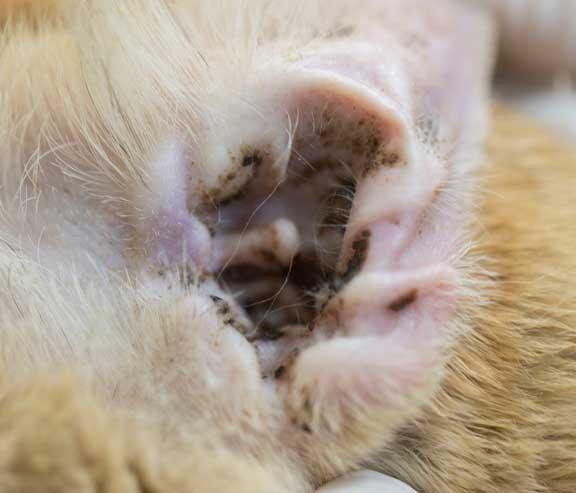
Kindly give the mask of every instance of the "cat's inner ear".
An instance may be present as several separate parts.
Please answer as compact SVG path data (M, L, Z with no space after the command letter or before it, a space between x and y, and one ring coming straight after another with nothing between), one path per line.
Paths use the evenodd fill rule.
M375 337L400 331L407 337L431 337L439 332L455 310L459 280L456 263L463 246L466 212L467 162L461 159L482 137L486 83L491 61L489 31L480 18L473 14L436 15L432 10L415 22L398 23L403 28L371 29L347 39L328 39L304 52L300 58L279 65L253 86L245 104L229 104L223 124L207 126L192 152L168 145L155 163L158 189L148 215L152 218L152 258L169 264L186 261L211 279L223 296L229 299L251 337L266 342L266 371L273 373L283 366L284 351L269 341L307 338L312 334Z

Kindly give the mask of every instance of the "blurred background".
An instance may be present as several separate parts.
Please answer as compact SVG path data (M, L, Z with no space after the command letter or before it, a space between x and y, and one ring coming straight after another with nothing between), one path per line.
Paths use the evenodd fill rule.
M498 97L517 106L524 112L532 116L564 138L576 147L576 0L481 0L495 10L501 22L500 57L497 84L497 93Z

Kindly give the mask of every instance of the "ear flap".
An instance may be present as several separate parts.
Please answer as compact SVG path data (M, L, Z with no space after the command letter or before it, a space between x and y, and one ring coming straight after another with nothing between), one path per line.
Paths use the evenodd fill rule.
M478 12L448 3L406 2L421 9L417 13L399 6L398 18L387 20L381 30L372 29L344 41L333 41L296 64L292 90L287 103L298 110L300 129L295 136L295 148L303 162L319 162L329 157L354 168L355 194L336 267L338 274L332 292L325 297L313 330L318 344L303 350L283 383L290 414L303 433L306 453L315 464L331 462L324 452L327 443L348 457L361 456L376 446L430 396L440 378L445 349L454 335L453 320L462 291L458 261L465 245L470 173L478 162L485 129L493 41L488 21ZM336 128L325 140L322 130Z
M400 7L395 20L388 19L381 31L373 29L346 40L331 41L303 57L286 77L283 85L288 111L298 116L299 126L294 139L296 159L284 164L301 174L306 166L314 167L329 160L347 169L355 181L355 194L336 267L339 277L336 295L328 301L317 325L325 332L344 330L352 335L376 334L418 325L418 320L434 320L440 325L453 313L458 279L454 263L463 249L465 223L469 204L466 199L472 160L477 164L486 125L487 99L493 42L489 24L480 12L456 7L449 2L439 9L424 7L414 18L412 9Z

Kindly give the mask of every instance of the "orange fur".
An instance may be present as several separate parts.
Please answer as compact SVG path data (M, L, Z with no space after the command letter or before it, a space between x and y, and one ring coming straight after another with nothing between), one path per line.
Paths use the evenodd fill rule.
M16 17L25 18L29 20L40 19L44 20L49 16L57 14L58 9L62 7L63 1L61 0L0 0L0 23L4 22L8 19L12 20Z
M576 227L571 217L575 158L540 131L499 109L489 152L494 165L487 171L478 216L477 246L471 256L480 266L474 270L476 286L482 296L466 302L460 311L472 329L462 338L448 365L443 387L434 402L405 425L395 441L380 455L374 466L408 482L423 493L506 492L573 492L576 488L576 434L571 423L576 412L576 318L574 307L576 288L574 280ZM95 485L107 491L210 492L307 492L313 487L299 480L306 468L314 480L325 479L349 467L369 442L383 439L371 435L375 421L389 419L381 412L370 421L344 429L331 446L316 451L315 437L300 443L302 455L314 458L313 464L301 459L283 465L284 454L272 452L297 440L285 432L280 442L257 429L255 441L250 447L260 462L245 458L217 432L208 428L205 436L183 437L176 443L165 443L150 426L95 403L82 385L65 377L33 377L4 384L0 404L0 491L19 493L52 492L66 493L87 492ZM150 381L161 391L183 381L179 369L200 346L181 351L189 326L178 324L179 332L162 318L162 334L172 336L161 354L142 352L153 361ZM46 73L37 61L50 60L40 43L28 60L38 74ZM69 46L65 37L50 32L51 48L56 55ZM10 102L17 111L29 102L27 80L22 79L22 101L16 98ZM5 50L3 63L19 64L18 50ZM231 428L251 425L249 416L233 422L228 414L217 418L231 421ZM122 366L129 391L132 376L140 367ZM170 414L172 400L159 404L160 414ZM50 86L41 102L53 102ZM73 55L57 68L65 68L75 62ZM66 70L55 70L54 76L66 80ZM21 8L30 9L33 2L18 2ZM34 9L56 4L34 2ZM146 348L147 333L137 343ZM241 450L234 434L228 438ZM14 2L0 4L6 10Z
M147 491L160 493L189 492L207 492L268 493L275 491L288 493L262 465L233 453L227 452L220 446L216 451L198 435L195 442L177 447L162 442L157 433L107 412L73 379L65 376L44 376L3 385L0 397L0 491L10 493L89 493L97 490L118 493L134 493Z

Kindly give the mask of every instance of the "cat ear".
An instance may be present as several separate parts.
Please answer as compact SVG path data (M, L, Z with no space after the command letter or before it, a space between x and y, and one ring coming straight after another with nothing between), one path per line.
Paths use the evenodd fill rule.
M302 134L315 136L300 139L298 152L305 160L320 159L327 153L337 160L350 162L350 155L363 164L357 169L354 198L337 266L338 277L332 295L325 299L313 331L319 342L300 353L283 385L290 414L300 430L343 454L365 453L377 445L430 396L440 378L444 352L455 334L454 316L462 293L459 259L465 248L469 201L470 172L474 169L484 134L492 46L491 31L483 16L474 10L429 7L413 19L402 19L398 25L412 28L369 32L362 38L333 42L298 63L293 103L300 111L300 124L316 129ZM335 127L339 130L322 142L323 122L314 108L328 108L327 128ZM306 454L324 453L304 437Z
M470 179L465 177L469 170L466 154L475 152L481 144L484 130L491 41L482 16L464 9L438 14L431 9L420 15L417 32L429 35L416 52L403 41L407 33L387 30L350 40L329 42L297 63L285 79L286 108L298 115L299 126L294 139L295 156L288 164L300 173L303 166L328 161L348 167L355 181L355 193L336 268L339 275L334 296L327 301L317 325L324 334L343 329L353 336L375 335L420 325L423 320L434 320L440 325L449 317L455 304L458 276L455 266L465 244L467 213L470 208L467 195ZM432 122L432 130L424 122Z

